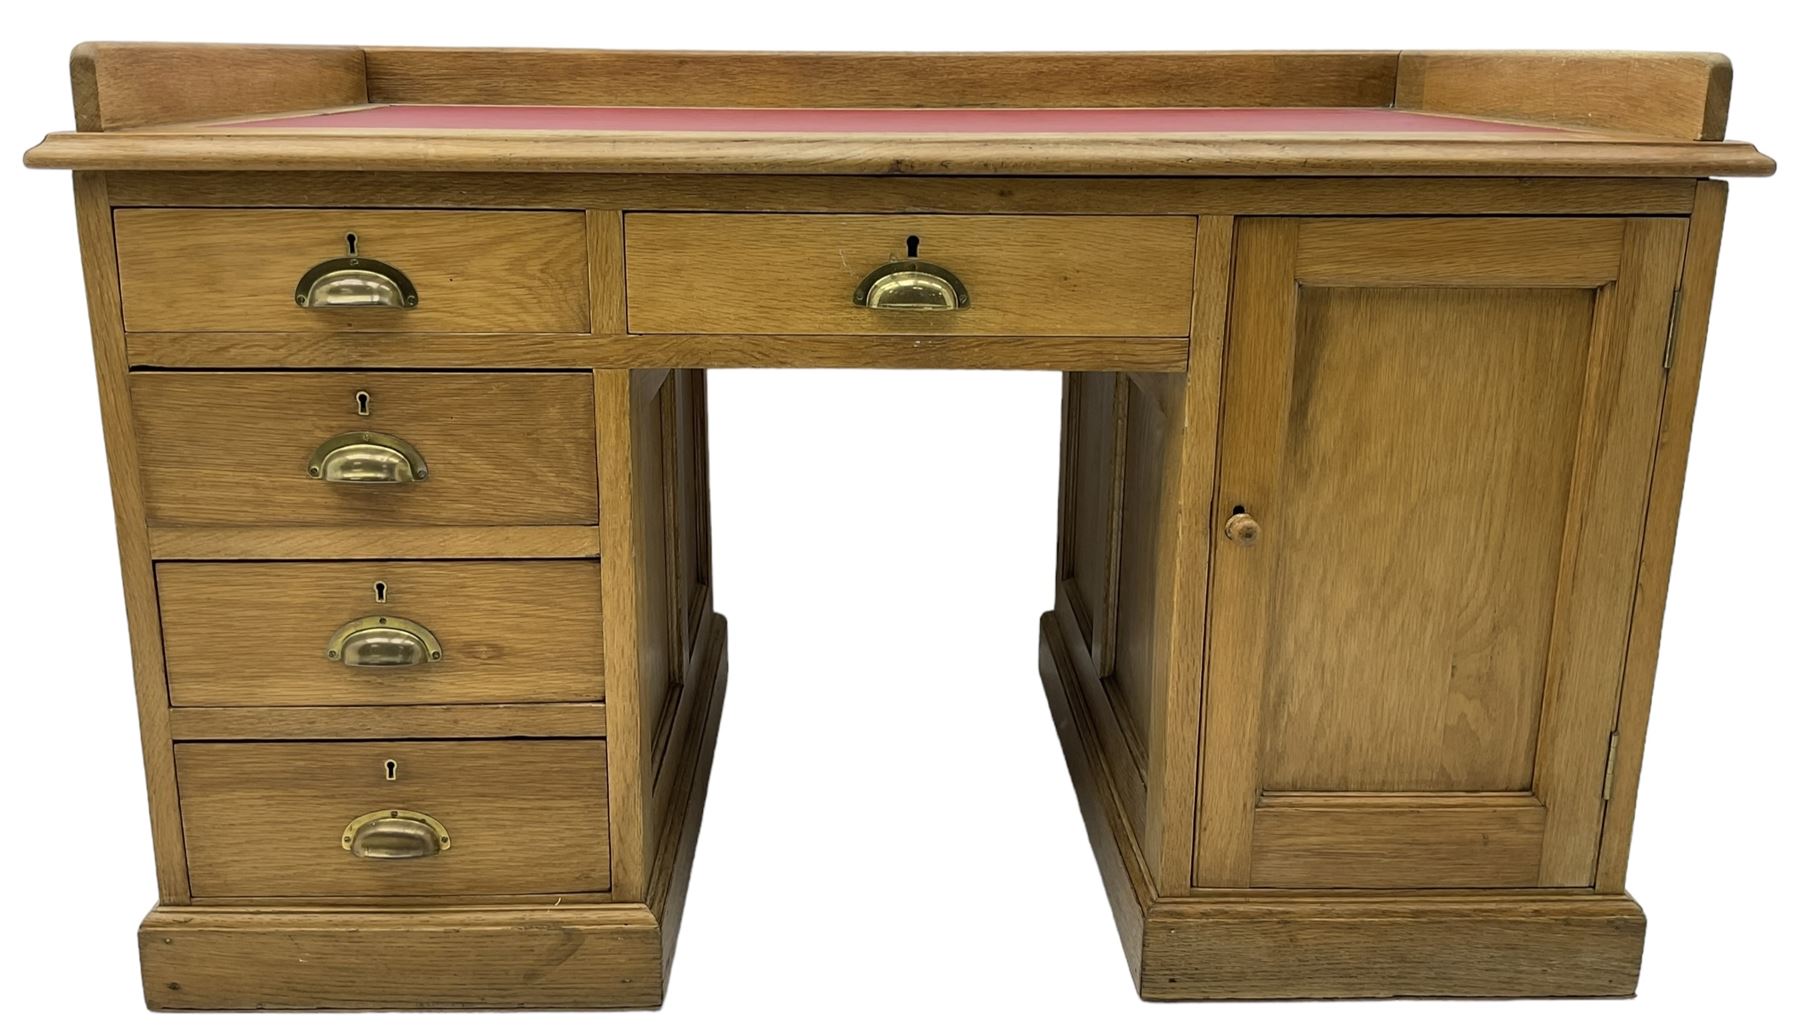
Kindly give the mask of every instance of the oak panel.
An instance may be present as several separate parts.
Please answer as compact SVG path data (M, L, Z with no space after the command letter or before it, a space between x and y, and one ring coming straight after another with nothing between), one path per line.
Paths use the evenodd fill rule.
M84 131L114 130L160 123L189 122L218 117L362 104L367 99L364 57L361 48L225 44L89 42L75 46L70 62L77 128Z
M595 340L596 367L762 368L839 368L1081 370L1175 371L1185 368L1189 343L1185 337L983 336L943 336L891 334L809 335L742 334L636 334L628 337Z
M1045 613L1040 620L1038 660L1041 680L1090 844L1094 854L1126 958L1135 982L1145 949L1144 926L1146 909L1154 894L1153 877L1137 848L1127 814L1129 805L1121 801L1114 787L1118 784L1093 723L1067 643L1055 614Z
M176 707L562 702L602 700L599 564L591 561L538 562L160 563L157 574L171 700ZM360 617L398 616L429 628L443 646L442 660L408 667L355 668L325 657L325 641L341 626Z
M98 394L103 446L112 500L143 762L159 902L184 905L190 900L173 760L169 738L169 705L155 597L153 546L145 526L146 501L138 470L141 446L134 432L125 335L121 323L109 201L102 177L78 173L74 178L75 208Z
M1732 77L1729 59L1717 53L1643 53L1494 51L1490 52L1401 52L1394 101L1400 108L1615 129L1692 140L1721 140L1724 135Z
M1219 530L1229 510L1262 506L1278 492L1279 476L1274 460L1286 435L1291 343L1299 293L1293 282L1302 221L1271 218L1241 220L1237 230L1221 395L1209 600L1230 599L1231 606L1209 606L1194 861L1196 886L1249 886L1253 811L1259 795L1257 764L1262 743L1261 665L1268 652L1269 624L1260 618L1271 602L1269 580L1246 550L1231 550Z
M274 129L245 129L234 132L160 130L51 134L26 154L27 167L103 171L218 171L325 172L348 169L399 172L673 173L933 176L1389 176L1670 177L1688 179L1720 175L1768 176L1776 163L1749 143L1573 136L1563 131L1380 137L1300 133L1260 136L1192 134L1019 134L1008 136L949 135L644 133L594 134L550 130L506 132Z
M1323 219L1310 222L1296 252L1297 276L1301 282L1317 285L1352 283L1360 286L1393 285L1466 284L1594 287L1618 277L1623 223L1616 219L1510 219L1399 218L1395 219Z
M675 175L336 172L115 172L105 178L114 203L122 206L263 207L378 205L390 207L603 209L750 212L766 211L867 213L1329 215L1684 214L1693 209L1694 183L1677 179L1462 177L1453 178L1223 177L925 177L693 174Z
M1511 289L1341 289L1300 290L1291 415L1281 461L1285 474L1280 512L1260 511L1274 531L1263 768L1265 790L1518 790L1529 787L1593 304L1591 291Z
M1631 627L1616 727L1618 738L1594 879L1598 892L1623 893L1656 666L1691 438L1719 253L1727 190L1723 182L1700 183L1693 216L1688 225L1680 295L1669 345L1670 370L1664 395Z
M1323 806L1261 806L1256 811L1251 869L1251 885L1293 888L1502 888L1536 886L1544 832L1545 808L1527 796L1486 803L1479 797L1447 806L1426 800L1414 805L1377 798L1368 801L1326 800Z
M147 1002L152 1009L598 1008L658 1006L664 985L663 954L656 917L641 905L569 906L413 909L333 908L305 909L159 908L144 921L138 936Z
M155 332L126 334L131 361L138 366L266 369L357 366L407 369L481 369L503 364L509 369L634 368L848 368L1179 371L1187 366L1187 338L867 335L671 334L642 335L337 333L323 332L291 333Z
M675 666L671 658L666 495L664 490L661 391L669 381L669 370L594 370L600 483L605 499L601 514L603 615L608 695L614 899L646 900L657 832L652 812L655 721Z
M1163 216L992 216L764 215L631 213L626 218L629 323L633 333L901 334L1089 336L1184 336L1189 329L1196 225L1191 218ZM971 297L967 309L945 312L871 310L852 303L855 288L870 271L907 254L915 236L918 258L947 267L963 281Z
M1627 650L1639 594L1638 574L1650 499L1651 478L1668 375L1664 362L1687 234L1684 220L1626 219L1619 280L1600 291L1586 384L1577 466L1572 478L1557 620L1551 641L1533 789L1548 808L1541 886L1594 886L1611 736L1617 727Z
M151 527L149 534L150 553L156 560L191 560L518 559L590 558L599 556L599 532L595 526L437 526L404 535L371 535L366 528Z
M292 527L343 525L473 525L594 524L597 518L592 393L589 377L571 374L209 373L137 372L130 377L149 522L153 525ZM428 479L408 484L351 485L323 483L308 476L307 459L321 441L361 429L398 435L420 451L428 467ZM370 416L358 415L355 395L360 391L371 395Z
M1094 53L809 53L693 52L367 47L370 100L380 103L574 104L719 106L948 107L1310 106L1386 106L1393 97L1395 52L1277 53L1135 53L1128 58Z
M605 704L596 702L520 704L361 706L229 706L179 707L170 712L170 726L173 739L190 741L349 740L420 738L603 738L606 734Z
M1614 894L1504 892L1408 893L1391 892L1211 891L1185 900L1154 896L1140 849L1106 774L1090 721L1075 686L1070 653L1052 615L1044 615L1040 640L1040 672L1127 961L1139 992L1149 1000L1396 997L1411 996L1629 996L1636 984L1644 937L1643 911L1629 897Z
M310 895L419 897L441 894L502 894L598 891L608 889L606 747L603 740L322 743L183 743L174 747L194 897L302 898ZM358 858L342 847L342 833L349 821L367 812L396 808L429 813L446 827L451 848L430 858L385 861ZM395 780L386 779L385 764L395 762Z
M257 209L250 210L122 209L114 215L126 329L133 331L226 331L585 332L589 331L588 229L581 212L422 211ZM358 254L398 267L417 288L418 306L407 309L376 307L303 308L295 303L295 288L303 274L320 262L345 256L349 234L355 235Z
M1139 378L1118 378L1126 386L1118 494L1118 552L1115 594L1113 682L1133 733L1141 742L1150 739L1152 714L1161 691L1158 650L1167 648L1157 616L1159 578L1165 575L1164 566L1175 561L1162 554L1166 480L1169 474L1164 454L1181 430L1179 408L1173 422L1161 405L1180 406L1183 378L1168 376L1149 381ZM1145 390L1145 383L1153 384L1161 398Z
M1068 513L1062 575L1071 586L1070 597L1096 672L1101 678L1111 675L1116 624L1119 548L1120 476L1127 380L1115 374L1077 374L1066 377L1065 472Z
M1521 793L1543 809L1537 887L1594 886L1609 740L1618 702L1663 380L1662 354L1679 266L1683 225L1673 219L1539 220L1334 220L1248 220L1241 227L1226 380L1218 507L1244 510L1265 527L1256 545L1222 544L1214 565L1212 616L1195 873L1200 887L1252 886L1268 792L1309 791L1315 808L1360 831L1359 849L1407 856L1409 833L1354 810L1357 792L1405 792L1429 798L1476 791ZM1592 246L1585 270L1556 270L1559 241L1613 240L1614 255ZM1466 876L1479 869L1480 838L1464 832ZM1516 886L1522 852L1488 876ZM1328 287L1307 280L1323 255L1335 267ZM1609 263L1617 270L1603 283L1582 285ZM1505 821L1495 815L1490 836L1506 841Z
M1441 997L1559 997L1630 996L1637 985L1645 932L1644 911L1624 895L1464 894L1450 896L1400 895L1347 899L1340 895L1194 901L1157 905L1146 919L1141 991L1150 1000Z

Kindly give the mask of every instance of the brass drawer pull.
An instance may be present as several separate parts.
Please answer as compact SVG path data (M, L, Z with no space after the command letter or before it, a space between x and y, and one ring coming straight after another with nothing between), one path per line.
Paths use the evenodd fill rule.
M295 288L295 303L302 308L351 308L380 307L406 309L418 306L418 294L409 278L395 266L358 255L355 234L347 234L346 239L348 252L345 256L319 263L302 275Z
M435 635L423 625L400 617L370 616L349 622L335 631L327 642L325 657L352 667L397 667L439 662L443 657L443 649Z
M403 810L380 810L361 815L347 824L342 837L342 847L356 857L375 860L410 859L428 857L450 850L450 834L438 820L422 812Z
M969 294L959 278L943 267L913 258L886 263L874 270L857 287L853 298L854 304L872 309L930 311L948 311L969 307Z
M376 484L408 483L427 479L428 471L424 458L412 445L398 437L377 432L352 432L332 437L318 446L307 461L309 477L333 483Z

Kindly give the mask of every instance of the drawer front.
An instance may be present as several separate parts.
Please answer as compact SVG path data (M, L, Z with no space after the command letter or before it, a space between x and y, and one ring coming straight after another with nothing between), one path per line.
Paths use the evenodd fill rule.
M382 897L599 892L609 889L606 753L603 739L579 740L326 743L185 743L175 746L177 777L192 893L197 897ZM346 828L360 816L393 811L429 816L449 838L448 847L433 855L378 858L357 855L345 847ZM411 854L419 844L401 839L400 850ZM365 839L365 850L381 843Z
M163 563L156 570L170 699L175 706L266 706L572 702L603 699L599 568L594 561L211 563Z
M628 324L633 333L1033 335L1038 336L1185 336L1189 331L1195 255L1195 220L1180 216L962 216L673 214L641 213L626 216ZM858 286L872 270L909 255L909 238L916 238L918 259L946 268L967 288L968 307L952 311L870 309L853 302Z
M595 524L598 520L592 377L577 374L139 373L130 376L148 519L158 526L505 525ZM362 432L377 434L396 475L406 448L426 467L424 479L351 483L327 478L369 474L350 465L338 470L320 447ZM313 477L314 456L320 456L321 477ZM370 415L358 413L364 396Z
M164 209L119 209L114 218L125 326L128 331L191 331L588 332L590 325L586 224L580 212ZM357 256L396 268L413 285L417 305L396 308L377 305L302 307L295 298L303 277L321 263L347 256L349 236L354 234Z

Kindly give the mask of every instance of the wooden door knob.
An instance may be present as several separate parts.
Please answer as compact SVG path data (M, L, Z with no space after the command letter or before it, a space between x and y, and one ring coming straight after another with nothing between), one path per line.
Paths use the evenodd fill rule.
M1259 523L1247 513L1239 512L1230 516L1224 524L1224 534L1227 539L1243 546L1253 546L1260 537L1261 531Z

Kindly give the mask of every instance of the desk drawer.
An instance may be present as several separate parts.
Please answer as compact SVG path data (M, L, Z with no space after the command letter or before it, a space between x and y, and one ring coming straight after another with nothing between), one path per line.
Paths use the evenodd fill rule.
M1195 220L1180 216L972 216L683 214L635 213L626 216L628 322L633 333L840 334L909 334L1180 337L1189 331L1195 255ZM906 259L914 237L918 259L946 269L966 287L967 306L956 310L872 309L854 301L859 285L883 264Z
M192 892L196 898L346 896L384 897L595 892L610 888L605 741L589 740L321 743L183 743L175 746L175 763ZM346 832L355 819L401 811L399 822L361 832L357 853L345 847ZM371 857L376 849L419 856Z
M582 374L139 373L130 376L148 520L159 526L505 525L595 524L598 518L592 378ZM426 476L408 482L415 459Z
M177 707L577 702L603 699L599 567L593 560L489 562L165 563L156 568L170 701Z
M585 216L579 212L309 210L120 209L114 219L125 327L129 331L251 331L586 332L590 327ZM358 292L342 292L335 297L365 304L301 307L295 298L303 277L319 263L346 257L351 234L365 273L376 269L369 261L392 267L411 283L416 305L389 308Z

